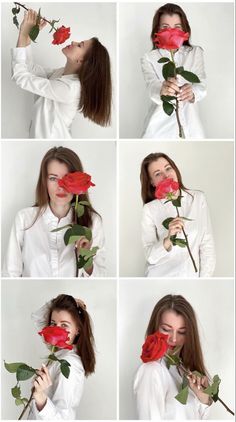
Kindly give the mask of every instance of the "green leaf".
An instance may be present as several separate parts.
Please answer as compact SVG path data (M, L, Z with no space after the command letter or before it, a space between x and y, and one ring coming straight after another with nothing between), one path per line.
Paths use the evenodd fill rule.
M61 362L60 368L63 375L67 378L69 378L70 372L70 367L66 364L63 362L62 364Z
M189 385L188 379L187 379L186 375L183 375L182 389L183 389Z
M13 20L13 22L16 26L18 30L19 28L19 23L16 15L14 15Z
M67 246L70 243L74 243L69 239L73 236L83 236L85 235L85 231L83 226L79 225L75 224L77 225L73 225L70 229L69 228L66 232L64 236L64 241ZM78 239L79 238L75 239L78 240Z
M93 262L93 257L90 257L87 261L85 265L84 266L85 271L86 270L90 268L91 266L92 268Z
M53 20L50 22L51 28L52 29L48 32L51 33L53 29L57 30L56 29L54 26L56 22L57 23L60 21L58 20Z
M60 360L53 354L50 354L48 357L49 360L58 361Z
M187 401L189 390L188 391L188 386L187 386L181 390L175 397L175 399L179 401L181 403L185 405Z
M25 364L22 364L22 365L18 367L16 374L17 381L23 381L29 379L36 374L36 370L33 368Z
M16 373L19 366L24 365L24 363L22 362L10 363L6 363L4 360L4 365L6 370L11 373Z
M164 101L163 104L163 109L166 114L170 116L173 112L174 111L174 107L173 105L169 103Z
M163 76L165 80L166 80L171 77L175 77L175 64L171 61L168 62L168 63L163 66L162 71Z
M84 234L87 239L87 240L91 241L92 239L92 231L91 229L84 226Z
M192 83L199 83L200 81L198 77L198 76L191 72L183 70L181 73L181 76L188 81Z
M203 392L211 396L214 401L217 401L218 399L219 389L219 385L221 381L221 380L218 375L215 375L213 378L213 383L205 389L204 388Z
M63 359L58 359L58 361L62 364L64 364L68 366L72 366L71 365L67 360Z
M169 367L174 365L175 366L179 364L180 363L180 359L179 356L170 354L169 352L168 354L165 355L167 356L165 356L168 369L169 369Z
M168 230L170 222L175 218L170 217L170 218L165 219L162 223L163 226Z
M12 13L15 15L19 13L20 12L20 8L15 7L13 8L12 9Z
M77 264L79 269L84 268L85 263L86 265L86 261L80 254L78 260Z
M84 211L84 206L79 203L78 204L76 208L76 212L79 219L82 215L83 217Z
M40 7L37 15L36 24L39 25L40 24L41 16L41 9Z
M39 33L39 26L37 23L31 30L29 33L29 36L32 41L35 42L36 39Z
M79 201L79 204L86 206L90 206L90 203L87 201Z
M176 68L176 73L181 75L184 70L184 67L182 66Z
M91 257L95 255L96 255L96 253L99 248L100 247L93 247L92 249L80 248L80 256L84 257L85 261L86 260Z
M182 247L186 247L187 245L187 243L185 239L176 238L172 240L171 240L173 245L175 246L176 245Z
M177 207L181 207L181 198L184 196L179 195L178 198L174 199L172 199L172 202L173 206Z
M51 232L57 232L69 227L71 228L72 226L72 224L68 224L66 225L56 229L51 230Z
M159 59L158 62L159 63L165 63L170 61L170 59L166 57L163 57Z
M163 101L164 101L168 102L174 100L176 100L176 97L175 96L163 95L161 97L162 102Z
M82 237L84 236L74 235L70 237L68 243L68 244L72 244L78 241L78 239L79 241L81 237Z
M198 377L202 378L205 376L196 370L192 372L192 374Z
M16 398L15 401L15 403L18 407L20 405L24 405L24 401L20 398Z
M19 386L17 385L11 389L12 396L15 398L20 398L21 394L21 390Z

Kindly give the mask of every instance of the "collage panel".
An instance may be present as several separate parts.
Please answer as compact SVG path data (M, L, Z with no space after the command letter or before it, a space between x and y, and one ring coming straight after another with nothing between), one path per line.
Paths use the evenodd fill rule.
M120 138L125 139L137 138L167 140L180 138L175 110L175 94L179 94L179 118L184 133L182 137L188 139L233 139L234 133L234 2L191 2L187 1L178 3L144 2L123 2L119 4L119 60L121 64L119 74L120 118L119 122L120 132ZM172 70L167 68L168 59L175 64L177 70L177 84ZM167 29L161 40L156 36L160 31ZM168 44L168 29L178 31L173 33ZM188 40L178 33L179 28L189 36ZM166 99L165 110L161 95L173 97ZM221 22L221 26L224 30L224 38L221 32L216 22ZM197 76L198 81L195 77L182 72L190 72ZM174 59L171 55L171 48L174 53ZM167 72L164 77L164 65Z
M8 141L2 143L2 264L4 277L87 277L116 277L116 146L115 142L90 141L89 149L84 141L60 143L55 141L47 142ZM84 176L77 179L70 180L65 175L69 172L85 172ZM75 195L71 194L77 182L82 190L82 195ZM79 196L79 200L76 208L76 198ZM77 218L75 214L75 207L77 211Z
M17 374L13 373L13 367L8 365L8 370L2 365L2 419L17 419L22 411L23 405L15 405L15 400L11 393L11 389L16 385L16 374L18 378L21 391L20 397L29 399L32 385L32 368L41 370L40 374L45 385L51 384L47 391L47 402L42 411L38 412L35 404L32 405L29 419L53 420L57 419L108 420L116 419L116 284L114 280L107 279L100 280L96 284L91 280L80 280L76 282L72 280L23 280L2 280L1 287L2 309L2 359L8 364L18 362L23 363L31 367L28 378L24 368L19 368ZM48 357L52 352L50 347L43 342L50 344L59 344L60 350L56 355L62 362L51 359L45 370L41 363L47 365ZM59 327L69 332L69 341L62 339L62 334L51 330ZM65 359L70 365L70 372L68 378L62 373L61 363L65 364ZM39 407L43 399L38 386L35 400ZM49 379L44 380L44 373L49 371ZM43 329L50 324L51 331ZM73 344L72 351L67 347Z
M204 376L205 386L211 385L216 374L221 379L218 396L232 412L234 408L234 383L233 379L234 365L234 321L232 317L234 310L234 280L220 278L215 280L181 280L167 279L163 280L148 279L124 279L120 280L119 307L119 348L120 420L177 420L200 419L221 420L234 419L233 415L229 412L219 400L214 403L204 391L202 385L198 388L200 375L206 374L209 380ZM189 376L189 383L196 369L195 381L188 390L186 405L175 396L182 390L184 375ZM168 369L168 356L173 359L173 353L176 359ZM188 364L191 374L186 369Z
M119 197L119 276L127 277L234 277L234 146L232 142L226 141L181 143L173 142L157 142L147 141L143 143L132 141L120 142L119 155L119 172L120 176ZM157 187L160 182L172 179L180 185L180 205L168 198L168 191L160 200Z
M69 138L84 139L110 139L116 136L116 3L87 2L46 2L42 4L37 2L29 2L25 4L19 3L14 6L10 3L2 3L2 105L2 138L33 139L65 139ZM40 9L42 19L39 24L40 31L37 38L30 32L37 23L37 14ZM13 18L20 28L19 37L17 27L12 22ZM28 33L31 37L31 45Z

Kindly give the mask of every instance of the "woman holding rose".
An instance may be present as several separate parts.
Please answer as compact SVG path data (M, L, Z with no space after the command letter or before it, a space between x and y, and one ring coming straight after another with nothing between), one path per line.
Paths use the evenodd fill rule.
M76 255L78 259L82 250L89 250L94 246L99 247L89 268L79 268L78 277L100 277L105 275L104 236L101 218L92 206L87 193L88 186L93 186L90 176L83 173L80 187L83 192L79 196L82 201L86 201L88 206L84 206L84 214L79 218L75 216L74 195L70 192L70 188L62 184L66 174L71 174L72 182L74 172L83 172L82 163L76 153L66 147L53 147L47 152L42 161L36 191L36 201L33 207L26 208L18 212L10 234L9 243L3 269L3 276L8 277L76 277ZM91 229L93 239L89 240L84 234L80 236L75 241L65 245L64 238L67 227L73 223L77 218L80 225Z
M73 346L72 350L62 349L56 352L57 359L64 359L68 361L70 365L70 373L67 379L61 372L58 362L53 362L48 367L43 365L41 369L37 371L37 376L34 381L34 387L33 400L28 419L39 419L44 420L67 419L73 420L77 419L76 414L83 391L84 385L84 378L93 373L95 369L95 363L94 340L92 332L90 317L86 309L86 305L79 299L74 299L71 295L61 294L47 303L35 313L32 316L36 323L38 330L50 325L63 328L68 332L69 336L68 344Z
M147 263L146 270L146 276L151 277L210 277L213 275L215 266L215 251L210 219L207 203L204 194L200 191L187 189L183 183L181 173L173 160L164 153L150 153L142 162L140 175L142 199L144 203L142 221L142 240ZM172 194L175 199L181 200L180 206L175 207L169 199L168 193L160 199L155 195L160 186L167 181L177 186ZM171 217L168 227L162 224ZM174 242L176 237L178 237L179 244ZM185 245L187 239L188 247ZM192 254L192 260L189 258ZM194 268L193 260L195 264Z
M154 344L144 344L142 356L149 355L152 353L152 357L140 366L137 372L134 383L134 389L137 405L138 418L142 420L161 420L165 419L172 420L207 419L209 406L213 403L211 397L203 391L209 384L207 371L205 367L200 341L195 313L189 302L182 295L165 295L154 307L147 329L146 336L152 335L157 332L163 333L168 336L167 342L168 346L167 353L172 351L178 347L178 356L181 358L183 365L188 372L189 395L185 405L176 400L176 396L181 388L183 372L174 365L168 369L164 357L161 358L155 357ZM197 375L194 371L197 371L204 376Z
M203 128L198 115L197 104L200 101L206 96L206 79L204 67L203 52L202 48L198 46L192 46L189 40L191 33L191 29L186 15L179 5L168 3L158 9L154 15L151 36L153 47L152 51L145 54L141 61L143 73L151 103L150 109L145 121L145 126L143 134L143 138L167 139L173 139L179 137L175 111L169 116L163 109L161 96L171 96L178 99L179 117L184 132L185 138L204 138ZM168 42L162 47L157 47L154 40L156 34L165 29L170 28L182 31L183 37L180 48L172 49L175 63L178 68L184 67L186 71L194 73L199 79L200 83L189 83L179 74L175 77L169 77L166 81L162 73L163 64L157 62L164 57L171 59L170 51L171 47ZM179 42L179 32L176 36ZM187 39L184 33L189 35Z
M70 129L73 120L78 110L86 117L97 124L104 126L110 124L111 106L111 80L109 55L106 49L97 38L93 38L79 42L72 41L71 44L61 49L67 60L64 68L53 70L45 69L33 63L29 34L37 21L37 12L28 9L20 26L19 36L16 48L12 50L12 77L19 87L36 95L37 99L34 104L33 113L30 129L30 138L37 138L60 139L71 138ZM41 19L39 26L41 30L46 24L45 20ZM65 34L65 40L60 33L60 44L68 38L68 34Z

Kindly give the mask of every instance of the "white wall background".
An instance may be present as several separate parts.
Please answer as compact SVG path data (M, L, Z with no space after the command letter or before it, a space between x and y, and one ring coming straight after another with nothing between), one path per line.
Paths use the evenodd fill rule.
M200 114L207 138L234 138L234 4L225 2L219 3L215 2L209 3L200 2L196 3L184 2L178 3L187 15L192 31L191 41L193 45L200 45L205 51L205 66L208 84L208 93L206 98L199 104ZM141 69L140 58L152 48L150 37L152 25L152 20L156 10L166 2L159 2L152 3L143 2L139 3L124 3L119 5L119 42L120 106L120 138L140 138L142 133L144 120L148 110L149 101Z
M144 267L145 263L144 254L141 242L141 224L142 206L140 182L140 174L141 162L150 152L164 152L174 160L181 173L185 187L202 190L206 196L210 212L216 249L217 262L214 276L223 277L233 276L234 272L234 149L234 143L230 141L218 142L178 142L129 141L120 143L119 150L119 198L120 220L119 228L120 242L120 276L128 277L144 276Z
M48 355L47 350L31 319L31 313L41 307L44 303L62 293L81 298L87 304L87 309L93 321L97 363L95 373L85 379L85 388L78 412L78 419L86 420L97 419L116 419L116 284L115 280L100 280L95 283L91 280L79 280L75 283L71 280L62 281L58 280L3 280L2 285L2 361L11 362L21 361L38 368L43 361L44 357ZM15 384L15 375L6 371L2 363L2 411L2 419L17 419L21 411L15 404L10 390ZM26 397L30 396L31 380L20 383Z
M84 118L82 114L78 113L72 125L72 138L114 138L116 133L115 99L116 69L116 7L115 3L80 3L76 2L72 3L46 3L48 2L38 3L31 2L24 4L29 7L29 5L37 11L41 6L41 14L49 19L60 19L59 25L64 25L71 28L71 36L67 43L73 41L78 41L96 36L107 49L109 53L111 61L113 86L113 102L112 125L106 128L99 126ZM12 11L13 3L2 3L2 138L28 138L28 132L31 116L33 100L33 95L17 87L11 79L10 49L16 46L16 42L18 35L17 29L12 22ZM36 43L32 45L35 62L47 68L56 68L63 67L65 63L65 57L61 51L64 45L54 46L51 43L53 38L47 26L39 35ZM19 23L23 18L23 11L20 12Z
M234 411L234 285L233 280L178 280L177 284L175 280L165 280L141 279L139 280L120 280L119 311L119 353L120 371L119 375L120 387L120 419L137 419L136 409L133 394L133 384L135 373L142 362L139 358L147 327L152 311L157 301L167 294L181 294L190 302L196 312L205 362L211 376L218 374L221 379L220 392L219 397ZM212 404L210 418L219 420L234 419L219 402Z
M2 205L1 209L2 213L2 259L8 243L8 237L16 214L18 210L25 208L34 204L35 192L41 161L46 152L52 147L61 145L69 148L76 152L81 159L85 172L91 175L96 187L89 189L89 196L94 207L102 217L105 234L107 275L112 276L116 276L116 169L116 146L115 142L109 141L73 141L59 142L53 141L49 142L41 141L32 142L26 141L2 141Z

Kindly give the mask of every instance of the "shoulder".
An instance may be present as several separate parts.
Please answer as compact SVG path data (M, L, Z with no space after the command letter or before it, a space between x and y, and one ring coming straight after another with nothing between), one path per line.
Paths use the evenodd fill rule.
M157 49L155 49L145 53L141 58L141 63L147 62L151 62L155 61L156 62L159 58L163 57L162 56L159 50ZM167 51L166 53L168 53Z
M73 350L64 350L60 352L59 353L60 356L57 356L61 359L65 359L70 365L70 369L72 375L72 373L75 375L79 377L79 378L84 377L84 373L85 373L84 369L80 356Z
M187 190L187 193L186 193L188 200L192 200L194 204L201 207L205 207L207 204L206 197L204 192L200 190Z
M101 227L102 225L102 220L101 216L93 212L92 215L92 224L93 228L97 227Z
M185 46L181 47L183 48L185 53L189 55L198 57L203 56L204 51L202 47L193 45L191 46Z
M28 221L36 216L38 209L38 207L29 207L22 209L16 213L16 219L17 221L28 222Z
M143 205L143 213L146 214L151 214L157 210L160 206L161 205L161 201L157 199L153 199L153 200Z
M142 364L138 369L135 379L135 384L137 385L140 381L149 383L150 382L159 381L163 382L166 378L166 372L168 371L165 364L162 359L161 360L145 363Z

